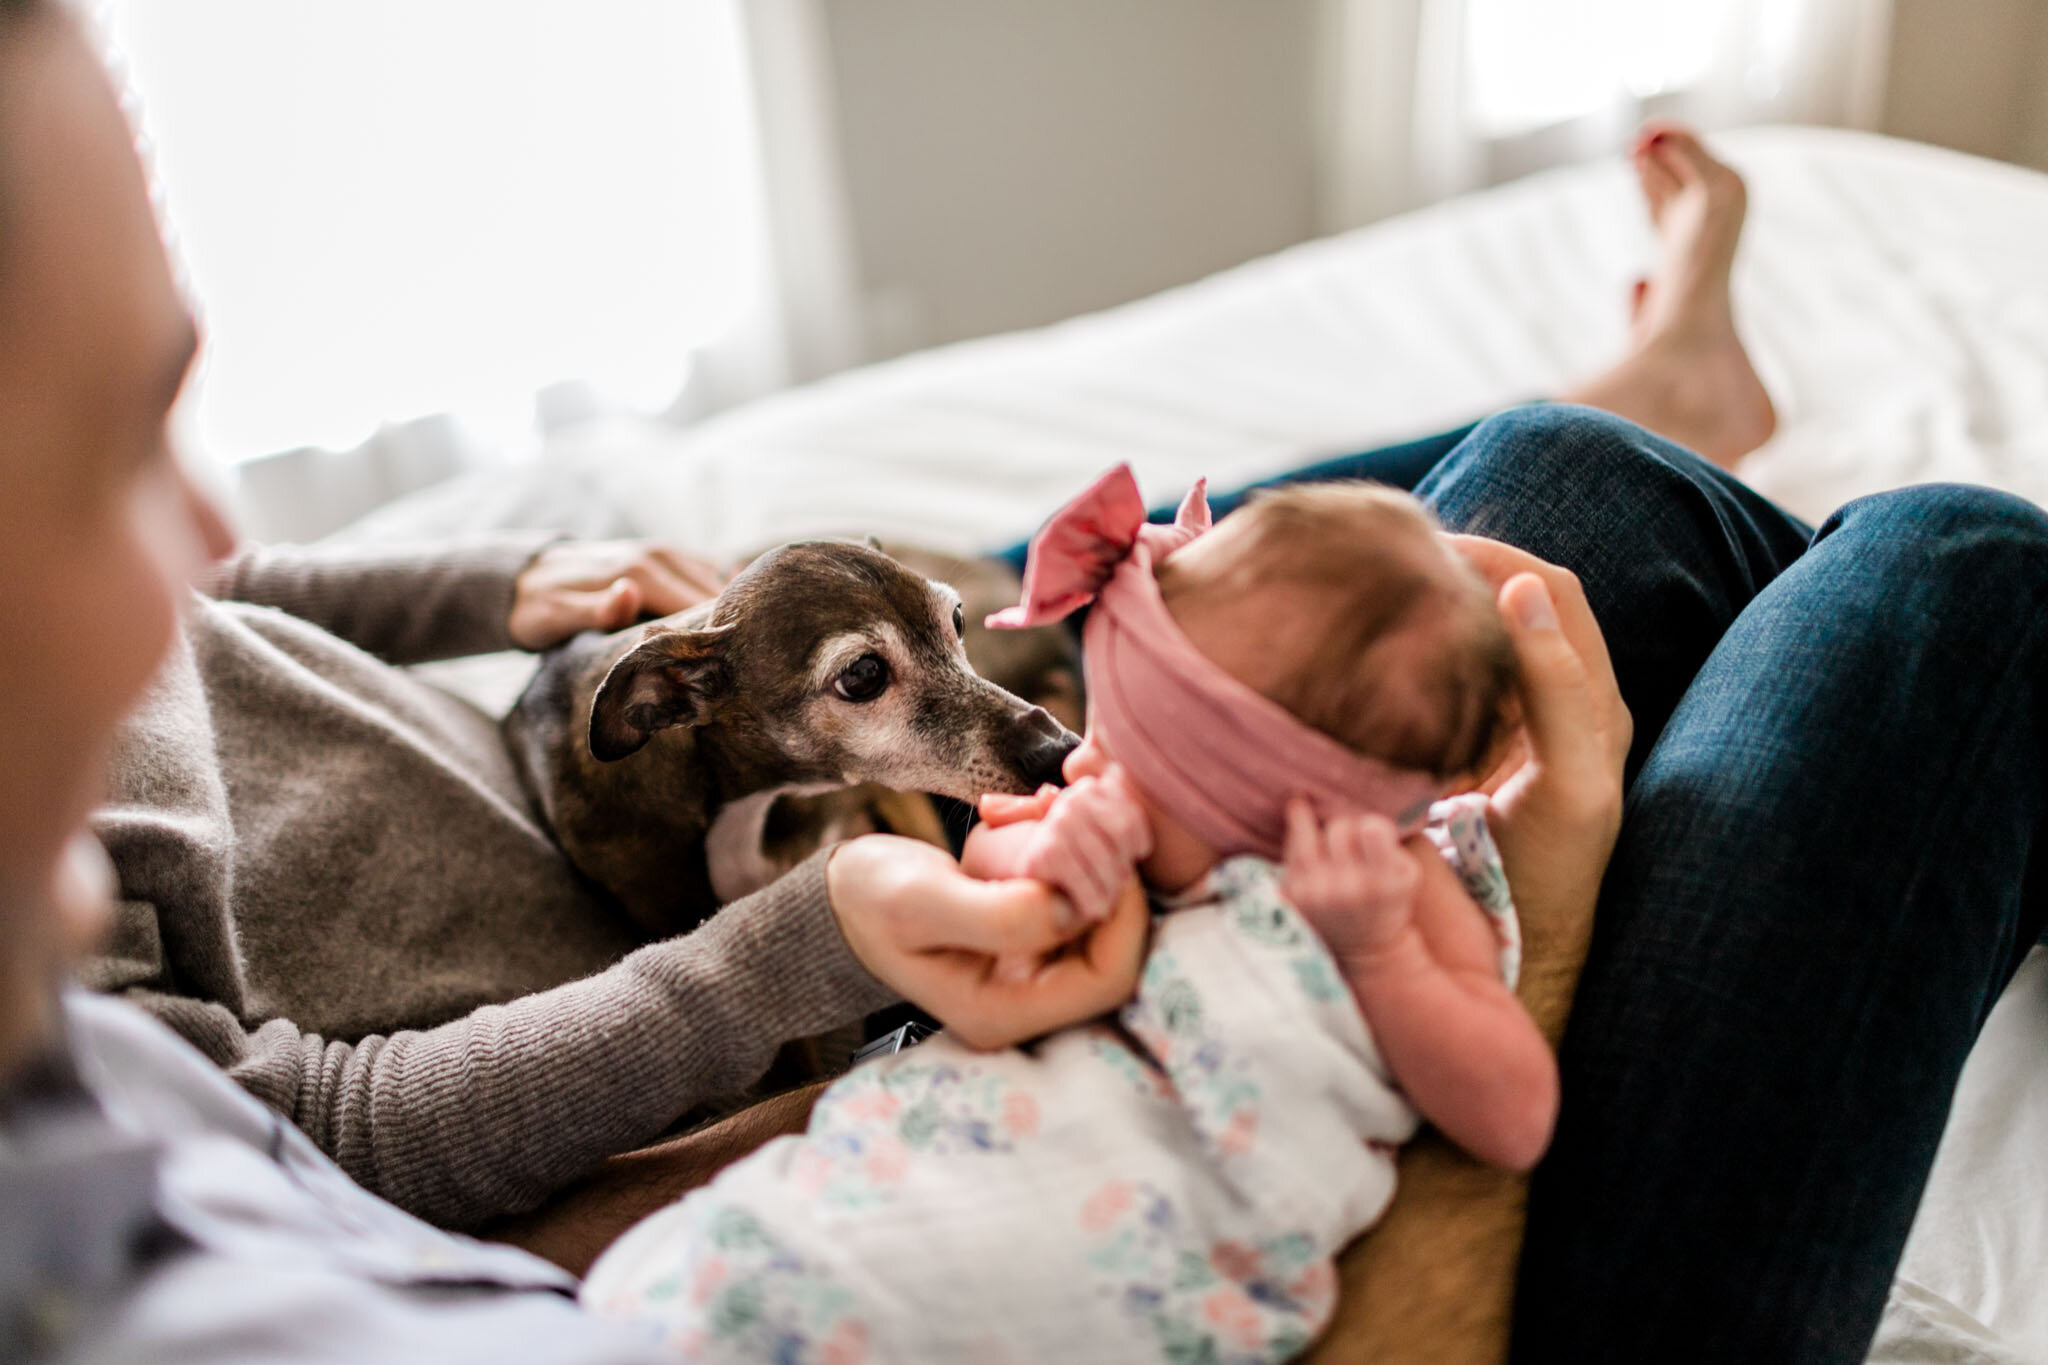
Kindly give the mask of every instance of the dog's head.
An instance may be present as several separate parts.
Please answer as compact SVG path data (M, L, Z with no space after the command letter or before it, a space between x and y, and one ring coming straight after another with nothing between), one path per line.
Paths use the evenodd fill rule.
M1059 777L1060 764L1079 739L1045 712L978 676L967 662L963 604L955 590L917 575L875 548L849 542L817 541L785 545L758 558L728 584L709 612L651 623L598 687L590 713L589 751L606 763L632 755L664 728L691 726L747 790L869 781L900 790L932 792L969 800L983 792L1027 792Z

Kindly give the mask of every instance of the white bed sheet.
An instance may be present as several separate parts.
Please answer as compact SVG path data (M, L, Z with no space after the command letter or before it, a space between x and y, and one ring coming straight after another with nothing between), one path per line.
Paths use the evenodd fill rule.
M465 479L386 509L354 534L382 538L510 525L663 535L714 554L738 554L791 537L844 530L971 550L1013 540L1104 466L1128 458L1153 496L1175 493L1199 473L1221 486L1330 454L1450 427L1508 403L1556 392L1619 353L1628 283L1650 260L1650 240L1628 173L1618 164L1565 169L1261 260L1186 288L1051 328L942 349L842 376L680 432L632 423L588 427L557 442L547 462L521 476ZM2048 176L1868 135L1808 128L1730 133L1720 144L1749 178L1752 211L1736 281L1738 320L1781 416L1781 432L1743 471L1758 486L1810 520L1865 492L1939 478L1985 483L2048 502ZM2039 953L2001 1005L1975 1057L1874 1358L1891 1362L2048 1359L2048 962Z

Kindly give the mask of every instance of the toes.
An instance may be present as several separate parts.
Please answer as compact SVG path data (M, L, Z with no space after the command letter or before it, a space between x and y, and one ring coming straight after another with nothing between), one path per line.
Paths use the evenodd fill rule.
M1646 121L1639 129L1632 144L1630 154L1632 158L1640 158L1647 155L1650 149L1663 138L1677 131L1683 131L1681 126L1666 120L1652 119Z
M1681 144L1680 134L1667 133L1658 137L1649 148L1648 159L1682 187L1702 182L1706 177L1704 151L1695 141L1690 149Z
M1682 188L1681 181L1652 149L1638 157L1635 164L1640 187L1649 205L1653 219L1659 216L1665 203Z
M1740 192L1741 178L1731 167L1715 158L1693 130L1674 126L1659 131L1648 150L1650 158L1668 169L1681 183L1705 182L1711 190L1722 192Z

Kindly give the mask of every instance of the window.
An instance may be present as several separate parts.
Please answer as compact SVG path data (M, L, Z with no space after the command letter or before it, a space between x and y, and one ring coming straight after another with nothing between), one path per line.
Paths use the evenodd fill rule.
M106 24L135 93L175 252L185 266L208 343L189 421L199 450L230 462L307 444L345 449L388 422L448 411L507 441L533 429L537 393L567 383L585 408L661 410L679 395L695 354L766 305L768 269L743 40L732 0L177 0L110 0Z

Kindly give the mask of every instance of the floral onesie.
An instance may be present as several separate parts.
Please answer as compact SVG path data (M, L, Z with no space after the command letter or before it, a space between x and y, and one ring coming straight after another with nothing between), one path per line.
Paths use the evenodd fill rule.
M1279 891L1279 868L1253 856L1221 863L1198 894L1162 907L1135 999L1113 1020L1066 1030L1024 1047L978 1054L944 1036L857 1068L826 1091L805 1135L781 1138L624 1235L593 1267L581 1296L598 1313L643 1321L692 1361L989 1363L1266 1362L1293 1357L1316 1337L1336 1305L1335 1253L1379 1217L1394 1193L1394 1153L1419 1120L1395 1085L1331 956ZM1512 985L1520 957L1517 926L1480 798L1458 798L1435 807L1428 831L1498 930L1504 976Z

